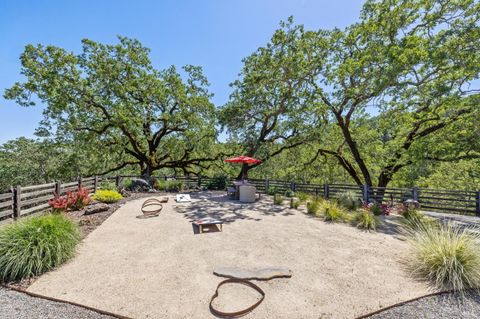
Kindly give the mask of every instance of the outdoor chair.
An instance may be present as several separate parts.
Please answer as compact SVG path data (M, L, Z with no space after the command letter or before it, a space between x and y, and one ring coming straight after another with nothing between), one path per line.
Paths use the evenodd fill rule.
M227 195L229 199L235 199L236 191L237 190L233 187L228 187L227 190Z

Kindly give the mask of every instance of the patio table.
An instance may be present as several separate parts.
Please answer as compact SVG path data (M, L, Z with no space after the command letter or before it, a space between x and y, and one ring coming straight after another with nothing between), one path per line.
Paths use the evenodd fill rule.
M235 199L238 200L239 200L240 192L240 186L254 186L246 181L234 181L233 184L235 188Z

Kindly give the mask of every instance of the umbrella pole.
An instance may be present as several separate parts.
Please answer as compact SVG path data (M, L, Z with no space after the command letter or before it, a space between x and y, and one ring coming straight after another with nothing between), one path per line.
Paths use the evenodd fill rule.
M244 181L247 177L247 170L248 164L244 163L242 165L242 181Z

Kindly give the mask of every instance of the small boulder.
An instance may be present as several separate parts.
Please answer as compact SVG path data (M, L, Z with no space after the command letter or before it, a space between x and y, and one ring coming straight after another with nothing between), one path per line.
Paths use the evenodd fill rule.
M98 203L96 204L91 205L87 207L86 208L84 214L84 215L88 215L97 213L105 211L106 211L111 207L107 204L103 203Z
M149 182L143 179L135 178L133 180L132 178L132 183L129 189L130 190L136 192L147 192L151 190L152 188Z

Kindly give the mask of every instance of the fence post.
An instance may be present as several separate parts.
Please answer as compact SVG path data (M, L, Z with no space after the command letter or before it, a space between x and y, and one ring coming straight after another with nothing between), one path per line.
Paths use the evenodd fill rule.
M200 175L198 175L198 180L197 181L198 187L201 187L201 179L202 179Z
M21 186L17 185L13 190L14 190L14 213L13 215L14 219L17 219L21 214Z
M265 193L268 194L269 184L269 180L267 179L265 179Z
M55 192L57 195L58 196L62 195L61 194L61 183L60 181L56 181L55 184Z
M295 192L296 190L296 183L295 182L291 182L290 189L291 187L291 191Z
M418 194L419 188L415 186L414 188L413 186L412 193L413 200L418 201Z
M329 184L324 184L323 187L324 198L327 199L329 199Z
M97 191L98 185L98 176L96 175L95 174L94 179L93 192L95 193Z
M82 177L79 177L78 182L78 189L81 189L82 187L83 181Z
M480 191L477 191L476 194L476 215L480 217Z
M115 180L115 182L117 189L120 187L120 176L118 175L116 175Z
M362 198L364 202L364 203L368 203L369 195L368 197L368 192L369 188L368 185L364 184L363 186L362 184Z

